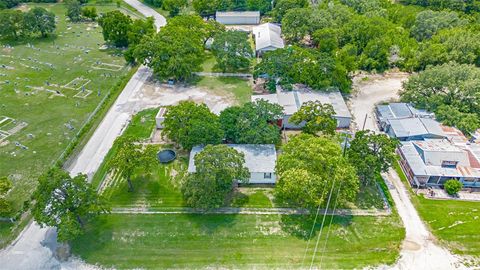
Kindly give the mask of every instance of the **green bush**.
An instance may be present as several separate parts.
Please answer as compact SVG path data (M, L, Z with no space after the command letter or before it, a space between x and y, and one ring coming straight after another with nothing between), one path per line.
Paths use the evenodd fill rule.
M444 187L445 191L450 195L454 195L456 194L462 189L463 185L460 181L454 179L450 179L445 182Z

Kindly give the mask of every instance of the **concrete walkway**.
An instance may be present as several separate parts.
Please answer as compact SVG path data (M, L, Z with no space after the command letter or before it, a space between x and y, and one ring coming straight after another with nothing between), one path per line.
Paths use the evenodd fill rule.
M309 214L310 211L306 209L286 208L242 208L226 207L209 210L200 210L186 207L149 209L147 208L133 208L113 208L111 213L116 214L231 214L254 215L304 215ZM338 209L334 212L330 209L326 213L327 215L348 216L387 216L391 214L390 209L386 210L370 209ZM325 214L325 209L320 209L319 213Z
M228 73L210 72L196 72L192 73L198 76L202 76L217 77L231 77L248 78L253 77L253 75L248 73Z

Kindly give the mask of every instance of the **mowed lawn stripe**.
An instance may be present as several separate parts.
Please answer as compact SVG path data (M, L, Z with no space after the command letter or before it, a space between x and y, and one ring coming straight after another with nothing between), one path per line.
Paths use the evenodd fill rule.
M90 224L86 234L72 243L73 251L88 262L120 268L188 268L225 267L245 268L260 267L265 268L290 266L299 269L308 240L298 236L307 235L312 223L304 221L305 216L245 215L122 215L113 214L102 216L97 222ZM397 258L399 247L404 235L404 231L397 216L387 217L336 217L331 228L329 239L323 262L324 267L335 268L359 268L370 264L391 263ZM311 258L312 252L320 226L317 224L314 236L311 240L307 257ZM325 226L318 250L323 250L323 248L328 226ZM322 256L318 252L315 263L319 263Z

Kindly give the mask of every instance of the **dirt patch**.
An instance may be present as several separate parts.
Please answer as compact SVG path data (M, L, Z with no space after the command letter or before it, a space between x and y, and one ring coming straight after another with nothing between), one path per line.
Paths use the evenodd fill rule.
M412 251L416 251L421 249L421 246L417 243L412 241L406 240L403 243L403 249L406 250Z
M27 12L31 9L30 8L29 6L25 4L22 4L20 5L15 9L22 11L23 12Z
M178 104L180 101L189 100L199 103L204 103L215 113L219 113L224 109L234 104L235 100L234 96L228 92L224 95L220 96L213 93L209 90L194 86L184 85L175 85L173 86L150 81L151 82L146 83L136 98L141 99L146 103L149 103L156 106L166 106Z
M376 124L373 115L374 108L376 104L383 102L398 100L399 96L399 92L402 88L402 83L407 80L410 74L401 72L397 72L393 73L386 73L382 75L376 74L359 74L353 78L353 94L351 99L349 100L348 105L354 117L354 124L353 128L358 130L363 128L373 130L377 130Z

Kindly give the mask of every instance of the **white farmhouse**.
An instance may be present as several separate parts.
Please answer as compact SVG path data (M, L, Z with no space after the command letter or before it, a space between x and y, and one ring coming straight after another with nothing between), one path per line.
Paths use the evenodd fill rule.
M275 169L276 159L277 159L275 146L272 144L229 144L228 146L244 154L245 158L245 167L249 169L250 175L249 184L274 184L276 181ZM196 146L191 150L189 159L188 172L192 173L196 172L195 162L194 159L195 155L203 150L204 146Z
M284 42L281 36L281 27L278 25L270 23L265 23L255 27L254 26L252 31L255 39L256 52L257 56L261 56L265 52L283 48L285 47Z

